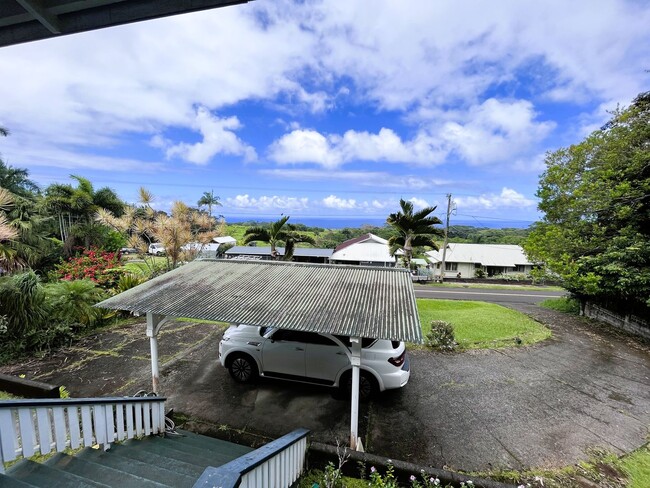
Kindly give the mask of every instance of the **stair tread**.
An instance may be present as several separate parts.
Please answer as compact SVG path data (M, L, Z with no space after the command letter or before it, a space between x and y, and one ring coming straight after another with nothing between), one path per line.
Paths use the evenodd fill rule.
M62 453L58 453L44 463L51 467L66 473L71 473L86 479L96 479L109 486L118 486L121 488L165 488L170 485L157 482L147 478L139 476L101 464L95 463L90 460Z
M186 462L179 460L173 459L151 452L134 450L122 445L114 445L111 449L111 453L117 456L127 457L129 459L133 459L159 467L171 470L179 473L197 478L203 473L205 466Z
M185 443L189 445L194 445L201 448L207 448L212 449L218 452L224 452L235 453L239 456L253 451L253 449L249 447L227 441L185 431L178 429L177 432L178 435L170 434L165 436L173 441Z
M47 465L24 459L19 462L7 470L7 475L16 479L37 487L50 488L68 488L73 486L77 488L110 488L106 484L86 479L77 475L58 470Z
M164 466L155 465L132 458L116 455L114 447L107 452L97 449L87 448L76 454L77 457L95 462L139 476L176 487L192 487L197 479L196 474L184 474L175 470L168 463Z
M209 452L204 449L189 448L180 444L174 443L162 438L155 438L152 437L140 440L129 440L122 445L127 448L147 451L151 452L199 466L205 467L210 466L218 467L240 456L235 454L231 455L226 454Z
M0 487L5 488L32 488L35 486L23 481L19 480L10 476L4 474L0 474Z

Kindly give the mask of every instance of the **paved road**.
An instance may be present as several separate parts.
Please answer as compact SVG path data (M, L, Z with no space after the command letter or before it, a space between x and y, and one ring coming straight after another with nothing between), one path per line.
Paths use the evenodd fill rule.
M494 303L526 303L535 304L550 298L555 298L565 296L567 292L525 290L491 289L469 288L436 288L428 286L414 285L416 297L421 298L468 300L484 301Z

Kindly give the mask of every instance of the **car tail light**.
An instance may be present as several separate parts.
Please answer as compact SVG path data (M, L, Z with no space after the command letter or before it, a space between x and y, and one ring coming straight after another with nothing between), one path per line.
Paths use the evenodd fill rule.
M397 367L401 367L403 364L405 360L406 356L406 351L404 350L401 355L400 355L396 357L392 357L388 359L388 362Z

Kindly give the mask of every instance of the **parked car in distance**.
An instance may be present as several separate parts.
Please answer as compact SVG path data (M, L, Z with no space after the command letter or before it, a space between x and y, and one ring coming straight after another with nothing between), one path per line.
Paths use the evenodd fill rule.
M153 243L149 245L148 249L148 253L154 255L160 255L165 254L165 247L160 243Z
M139 251L135 248L129 247L122 247L119 252L122 254L126 255L133 254L138 254Z
M219 345L219 357L221 365L228 369L234 380L244 383L250 382L261 376L322 385L339 388L348 393L351 387L350 337L268 327L260 327L241 324L231 326L225 333ZM406 386L410 376L410 363L404 342L363 338L362 343L360 379L360 397L365 400L377 392Z

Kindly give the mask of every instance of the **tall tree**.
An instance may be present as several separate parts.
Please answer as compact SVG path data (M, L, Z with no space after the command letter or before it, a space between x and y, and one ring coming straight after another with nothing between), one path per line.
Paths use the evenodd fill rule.
M543 262L563 279L565 286L579 298L596 300L610 307L648 315L650 305L650 91L639 95L628 108L615 110L611 120L580 143L548 154L545 161L547 168L541 177L537 194L540 199L539 209L544 212L544 219L536 224L524 247L530 257Z
M210 218L212 218L212 206L222 206L220 201L220 197L214 195L214 189L209 192L204 192L202 196L197 203L199 207L206 206L208 207L208 213Z
M244 243L247 244L254 241L258 241L269 242L271 249L271 256L275 259L280 259L288 261L292 259L296 243L307 243L314 245L315 241L311 236L298 232L294 226L287 223L290 217L285 215L277 221L273 222L268 226L257 226L246 229L244 236ZM278 254L277 247L282 245L283 243L286 251L282 257Z
M109 211L114 215L119 216L124 212L125 205L113 190L107 187L96 190L88 179L77 175L70 175L77 183L76 187L69 184L52 184L45 189L45 206L57 216L61 238L70 249L72 242L76 239L82 242L87 249L92 245L100 245L103 234L102 229L98 228L95 217L97 212L101 209Z
M404 258L406 266L410 268L410 264L413 257L413 247L427 246L431 247L437 251L438 247L434 239L440 237L444 234L441 229L434 226L442 224L441 220L434 216L430 216L436 209L436 207L426 207L418 211L414 211L414 206L412 202L400 198L400 211L389 214L386 222L398 233L388 239L389 243L391 255L393 255L401 248L404 252Z

